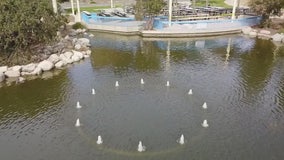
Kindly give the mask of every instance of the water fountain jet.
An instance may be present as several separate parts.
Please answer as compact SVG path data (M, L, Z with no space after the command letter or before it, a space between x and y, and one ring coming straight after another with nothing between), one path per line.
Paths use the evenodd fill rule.
M137 150L140 152L144 152L146 149L146 147L142 145L142 143L143 142L139 141L138 148Z
M191 88L188 92L188 95L192 95L193 93Z
M96 143L98 144L102 144L103 142L102 137L99 135Z
M116 80L115 87L119 87L119 85L118 80L117 82Z
M81 126L79 118L76 120L75 127L80 127Z
M145 84L143 78L141 78L141 83L142 85Z
M82 107L79 102L78 100L77 103L76 108L78 109L82 108Z
M207 120L204 120L202 124L203 127L205 128L209 127L209 123L208 125Z
M207 103L205 102L202 106L203 109L207 109Z
M169 87L170 85L169 81L167 81L166 86Z
M179 144L183 145L185 143L184 136L183 134L182 134L178 141Z

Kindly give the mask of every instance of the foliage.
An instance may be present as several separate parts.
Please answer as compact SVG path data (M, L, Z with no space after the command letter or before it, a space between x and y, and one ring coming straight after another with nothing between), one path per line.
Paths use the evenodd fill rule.
M284 0L250 0L249 5L254 11L260 15L262 15L264 19L268 19L271 14L275 15L279 15L281 13L281 9L284 5Z
M65 21L65 18L59 14L54 14L52 6L51 1L41 0L1 0L0 3L0 49L9 53L21 50L25 50L35 45L47 43L53 41L57 34L56 33L59 27L63 25Z
M83 11L94 12L98 12L102 10L103 9L108 9L111 7L109 6L93 6L91 7L80 7L80 10ZM68 13L71 13L72 11L72 9L70 8L64 10ZM122 7L120 5L116 5L115 7ZM77 8L73 8L76 10L77 10Z
M232 6L227 5L224 1L226 0L208 0L208 4L211 6L216 6L221 7L232 8ZM206 0L195 0L196 2L196 6L206 6Z
M164 0L144 0L144 1L143 5L145 10L148 15L154 15L154 16L160 13L161 10L166 4Z
M134 7L136 14L136 19L141 20L143 16L147 15L152 16L156 16L166 4L164 0L136 0L136 5Z
M78 22L76 23L72 26L72 29L84 29L86 27L83 25L79 22Z
M284 0L250 0L249 5L256 13L262 16L262 22L259 27L267 27L269 28L271 24L271 22L269 18L270 15L279 15L281 13L281 9L284 5Z

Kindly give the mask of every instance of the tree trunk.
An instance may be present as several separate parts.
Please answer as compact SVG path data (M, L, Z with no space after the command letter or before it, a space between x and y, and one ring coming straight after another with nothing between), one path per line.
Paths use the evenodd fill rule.
M154 24L154 18L155 17L151 16L150 17L147 21L144 29L147 30L153 30Z

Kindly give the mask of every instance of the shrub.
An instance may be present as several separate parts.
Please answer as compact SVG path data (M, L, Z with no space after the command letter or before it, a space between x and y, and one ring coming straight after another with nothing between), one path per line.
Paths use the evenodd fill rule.
M76 23L72 26L72 29L84 29L86 27L83 25L79 22L78 22Z
M1 0L0 3L0 49L7 53L12 53L16 51L22 51L36 45L43 44L53 41L57 34L58 28L65 23L65 18L59 14L54 14L52 6L51 1L41 0Z

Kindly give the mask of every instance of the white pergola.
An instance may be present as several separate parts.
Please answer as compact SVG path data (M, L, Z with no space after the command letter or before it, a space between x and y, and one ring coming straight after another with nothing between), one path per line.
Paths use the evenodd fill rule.
M172 16L172 5L173 1L172 0L168 0L168 11L169 11L168 16L168 20L169 22L168 21L169 26L171 26ZM232 15L231 19L234 19L232 20L236 19L235 12L236 14L236 10L238 3L240 0L234 0L233 7ZM206 5L208 5L208 0L206 0ZM193 3L195 3L195 0L193 0Z
M171 26L172 16L172 6L173 0L168 0L168 9L169 13L168 16L169 26ZM238 2L241 0L234 0L232 15L232 17L231 17L233 20L236 19L235 12L236 14L236 8L238 4ZM77 11L78 19L79 23L81 21L80 8L79 0L77 0ZM54 13L57 13L57 0L52 0L52 2ZM70 0L71 4L72 11L72 15L75 15L74 8L74 4L73 0ZM113 0L111 0L111 8L115 7L114 6ZM206 1L206 4L208 4L208 1ZM194 0L193 0L194 2L196 1Z
M78 18L77 16L79 23L81 21L80 8L79 0L77 0L76 4L77 2L77 12ZM57 8L57 0L52 0L52 4L54 13L57 13L58 9ZM72 11L72 15L75 15L74 4L74 0L70 0Z
M234 0L233 8L232 15L232 19L236 19L235 12L236 14L236 8L238 4L239 3L237 2L241 0Z

